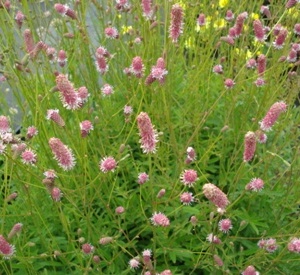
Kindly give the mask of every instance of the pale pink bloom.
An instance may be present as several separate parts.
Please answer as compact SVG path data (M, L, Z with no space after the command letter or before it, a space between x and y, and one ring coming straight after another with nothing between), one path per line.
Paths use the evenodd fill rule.
M206 239L208 242L216 244L221 244L222 242L219 238L212 233L208 234L208 235Z
M273 33L275 36L279 36L278 35L283 28L281 24L276 24L273 29Z
M254 83L257 87L261 87L265 85L266 83L267 82L263 79L265 78L259 77L254 81Z
M100 162L99 167L102 172L105 173L110 172L108 171L114 172L117 166L117 162L116 161L113 157L109 156L108 157L104 157Z
M83 121L79 124L81 132L81 137L86 137L90 132L90 131L94 129L92 123L88 120L84 120L86 121Z
M143 172L141 173L139 173L138 178L138 182L141 186L142 185L148 181L149 181L149 175L147 173Z
M141 3L142 8L143 12L143 16L148 20L152 19L153 17L152 0L142 0Z
M128 0L116 0L116 9L120 11L125 11L125 12L129 10L130 8L130 3L129 5Z
M185 192L181 194L180 197L180 201L181 201L183 205L190 205L193 201L194 203L194 197L192 193L190 192Z
M290 252L300 253L300 239L298 238L294 238L289 241L291 242L289 242L287 247Z
M229 78L225 80L224 83L226 89L231 89L235 84L235 83L231 78L230 80Z
M124 114L124 115L128 116L132 114L133 113L133 109L132 106L126 105L125 105L123 110Z
M6 144L12 143L17 140L14 139L14 138L13 134L8 132L4 133L0 133L0 141L1 141Z
M0 118L0 133L4 133L9 132L11 131L9 118L6 116L1 115Z
M225 19L228 21L232 21L234 18L234 14L231 10L227 10L226 12Z
M109 27L105 28L105 34L106 38L112 39L116 39L119 38L119 34L117 29L114 27Z
M229 28L228 32L228 36L232 38L232 39L236 39L238 37L236 33L236 28L234 27L230 27L232 28Z
M46 50L48 46L42 41L39 41L39 42L35 44L34 49L30 52L30 56L31 58L35 58L39 53L42 50Z
M7 242L7 241L1 234L0 237L0 253L3 257L4 259L8 259L12 257L15 253L15 247Z
M211 183L206 183L208 184L204 184L203 188L203 192L206 198L212 202L215 206L224 209L230 203L228 199L226 194L221 191L218 187Z
M221 266L225 265L224 264L222 260L219 256L215 254L213 257L214 261L216 265L221 267Z
M286 111L287 109L287 105L282 101L281 101L273 104L269 110L266 115L260 123L260 128L264 131L270 131L273 125L274 125L278 118L281 113Z
M200 13L197 19L197 24L200 26L205 26L206 25L206 21L205 14L201 13L201 15Z
M60 50L57 55L57 61L60 67L64 67L66 65L67 59L66 52L64 50Z
M288 9L293 7L300 1L296 0L288 0L285 7Z
M296 23L294 26L294 30L293 28L295 34L300 35L300 23Z
M35 153L30 149L27 149L21 154L22 162L25 164L35 165L37 161L37 157Z
M300 50L300 44L298 43L293 43L291 48L297 52L299 52Z
M79 86L77 93L78 93L79 105L80 107L84 106L82 105L87 102L88 98L91 95L88 93L88 89L84 86L80 87Z
M94 255L92 259L93 259L93 261L95 264L99 264L100 262L100 257L98 255Z
M15 21L19 28L21 28L24 20L25 20L25 15L20 11L19 10L16 14L14 20L15 18Z
M151 257L152 253L151 249L145 249L142 253L144 263L146 264L150 262L151 261Z
M62 74L58 74L60 75L56 76L56 82L58 90L60 91L61 99L62 102L64 107L66 107L68 109L74 110L79 108L79 105L80 101L77 93L74 88L72 83L68 80L66 76Z
M52 47L48 47L46 50L46 54L48 58L50 61L51 62L55 60L56 56L57 52L56 54L56 49Z
M143 77L145 68L142 61L141 57L137 56L133 58L132 63L129 69L131 73L137 77L138 78L139 78Z
M189 170L185 170L181 173L180 178L181 182L185 185L191 188L198 179L197 171L196 171L192 169L187 169Z
M155 66L152 66L150 75L147 78L145 82L148 85L157 80L161 83L159 84L163 84L165 80L165 76L169 73L168 72L165 67L165 63L163 58L158 58Z
M92 244L86 243L84 244L83 244L81 248L82 252L86 255L92 254L93 253L95 249L94 246L90 245Z
M297 61L297 51L293 49L292 48L289 52L289 53L286 59L287 62L293 63Z
M288 32L287 30L282 28L279 33L274 42L273 43L274 48L277 49L282 49L284 45L285 40L287 36Z
M31 31L29 29L25 29L23 33L24 43L25 41L26 52L29 53L33 51L35 46L35 45Z
M165 270L161 272L160 275L172 275L172 274L171 270Z
M171 24L169 30L171 39L172 38L172 43L177 43L180 35L183 31L183 11L182 7L178 4L176 4L172 6L171 13Z
M248 13L246 12L242 12L244 13L239 14L236 19L236 21L234 27L236 31L236 35L238 38L241 34L243 29L245 19L247 19L248 15Z
M256 40L260 42L264 42L266 38L265 31L261 22L259 19L257 19L253 21L253 27Z
M72 150L62 143L60 139L54 137L49 139L49 145L54 155L54 159L57 160L59 166L65 170L71 170L75 165L75 159L73 155Z
M134 43L137 44L141 44L142 40L140 37L137 37L134 39Z
M165 195L166 191L165 189L162 189L158 192L157 197L157 198L161 198Z
M262 144L266 143L267 139L267 136L263 131L259 130L258 130L254 133L256 134L257 142Z
M186 151L187 153L187 159L189 159L191 161L195 161L196 159L196 153L193 147L188 147Z
M271 18L271 14L269 8L269 6L263 5L260 7L260 12L264 15L269 19Z
M59 202L61 199L63 195L63 194L59 188L57 187L53 187L51 191L51 196L52 198L55 202Z
M12 144L11 147L12 151L17 155L21 154L27 147L28 146L24 143L19 143L17 144Z
M246 133L244 140L244 151L243 158L244 162L247 162L251 160L254 156L256 148L256 136L254 132L249 131L249 132Z
M113 88L112 86L108 84L104 84L102 88L101 87L101 91L104 97L105 96L109 96L113 94L114 92Z
M137 258L134 258L130 260L129 263L130 269L135 269L139 267L140 263Z
M72 19L77 19L77 17L75 11L69 8L68 5L64 5L59 3L56 3L54 6L55 10L59 13L64 16L67 16L71 18Z
M263 76L265 72L266 68L266 59L265 55L261 54L260 54L257 59L257 72L259 76Z
M102 46L99 46L96 50L96 58L105 57L110 57L110 54L106 48Z
M254 178L246 185L245 189L248 190L249 190L257 192L262 190L264 186L264 181L262 179L258 178Z
M224 42L225 42L230 45L234 45L234 38L228 35L229 36L224 36L220 37L220 40Z
M220 220L218 224L219 230L223 232L223 233L227 233L233 228L232 223L230 219L224 219Z
M162 214L164 213L158 212L160 213L155 212L154 213L150 219L153 225L158 226L166 227L170 225L170 222L166 215Z
M65 123L63 119L59 114L59 110L55 109L49 109L48 111L47 109L47 114L46 118L53 121L58 125L62 127L66 126L65 125Z
M96 69L103 75L108 71L109 67L109 65L108 65L105 57L101 56L102 57L97 57L96 60L95 65L96 63Z
M196 216L191 216L190 221L193 226L197 226L196 225L198 222L198 220Z
M104 237L99 240L99 244L104 245L111 243L113 240L113 238L111 237Z
M15 235L20 233L22 229L23 225L22 223L16 223L12 228L8 235L8 239L10 239L15 236Z
M46 171L42 174L48 179L55 180L53 179L57 178L57 175L55 171L51 169L50 169Z
M140 139L141 147L142 148L144 153L155 153L156 151L156 145L158 141L157 137L158 137L157 131L156 130L153 125L152 126L151 120L147 113L143 112L141 112L137 117L137 122L139 130Z
M219 65L215 65L213 68L213 72L216 74L223 74L223 69L222 65L218 64Z
M120 206L119 206L115 209L115 213L119 215L125 212L125 211L124 207Z
M277 250L278 246L276 243L276 239L270 238L269 239L263 240L263 239L258 242L258 246L263 249L264 249L269 252L272 253Z
M245 275L259 275L259 271L258 273L255 268L253 266L249 266L240 274Z
M26 138L29 139L30 139L37 135L38 133L38 131L35 126L31 126L27 128Z

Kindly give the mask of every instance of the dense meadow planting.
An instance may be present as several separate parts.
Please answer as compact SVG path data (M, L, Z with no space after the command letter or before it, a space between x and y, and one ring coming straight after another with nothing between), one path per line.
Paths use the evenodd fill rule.
M0 175L1 182L0 203L0 274L143 274L147 275L194 274L283 274L298 275L300 268L300 195L299 125L300 5L299 1L193 0L131 0L15 1L1 0L0 5Z

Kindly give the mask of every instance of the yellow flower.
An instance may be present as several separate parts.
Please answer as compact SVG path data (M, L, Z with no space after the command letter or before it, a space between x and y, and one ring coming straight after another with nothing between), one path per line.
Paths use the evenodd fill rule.
M184 11L185 9L186 11L186 5L184 0L180 0L180 1L176 3L180 4L180 5Z
M226 7L229 3L229 0L219 0L219 7L222 8Z
M184 44L186 48L194 48L195 46L195 38L194 37L190 37L186 40L185 40Z
M223 19L219 19L215 20L213 25L214 27L215 28L220 29L225 27L226 23L227 22Z
M259 14L255 13L251 13L251 18L255 20L259 19Z
M121 28L121 33L123 34L127 34L131 31L133 30L132 26L127 26L123 25Z
M299 14L299 10L294 7L290 9L288 9L288 13L291 17L296 18L298 18L300 15Z

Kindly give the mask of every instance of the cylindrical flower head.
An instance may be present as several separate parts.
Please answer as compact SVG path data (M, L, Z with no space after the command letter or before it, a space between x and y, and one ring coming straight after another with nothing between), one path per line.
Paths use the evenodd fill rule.
M39 53L41 50L45 50L49 47L42 41L39 41L34 47L34 49L30 52L30 56L31 58L35 58Z
M266 69L266 59L265 55L261 54L260 54L257 59L257 72L259 76L263 76Z
M293 30L295 34L300 35L300 23L296 23L294 26L294 29Z
M183 205L190 205L193 201L194 203L194 197L192 193L190 192L185 192L180 195L180 200Z
M209 200L216 206L223 209L230 203L228 199L226 194L221 191L218 187L211 183L206 183L208 184L204 184L203 188L203 192L206 198Z
M266 39L265 32L265 31L262 24L260 20L257 19L253 21L253 27L255 35L256 40L260 42L262 42Z
M171 39L172 38L172 43L177 43L178 39L180 35L183 31L183 11L182 7L178 4L176 4L172 6L171 13L171 25L169 30Z
M68 80L66 76L62 74L60 74L56 77L56 81L57 87L60 92L61 96L61 100L63 104L63 106L67 108L68 109L76 110L79 106L80 101L78 97L77 93L74 88L72 83Z
M226 11L225 20L230 21L232 21L234 19L234 15L232 11L230 10L228 10Z
M197 24L200 26L205 26L206 22L205 14L201 13L201 15L200 13L197 19Z
M59 202L61 199L63 195L63 194L59 188L55 187L53 187L51 191L51 195L52 199L56 202Z
M244 140L244 151L243 158L244 162L247 162L251 160L254 156L256 148L256 136L254 132L249 131L249 132L246 133Z
M271 14L269 8L269 6L262 5L260 8L260 12L264 15L269 19L271 18Z
M223 266L224 264L222 260L218 255L215 255L213 256L215 264L218 266Z
M96 67L96 68L100 73L100 74L104 75L108 70L109 69L109 65L107 64L106 59L104 56L99 56L101 57L96 57L96 63L95 61Z
M10 239L17 234L21 232L23 225L22 223L16 223L13 227L8 235L8 239Z
M25 29L23 33L24 40L27 53L29 53L33 51L35 46L33 39L33 37L31 31L29 29Z
M270 131L273 125L274 125L278 118L281 113L286 111L287 107L287 106L282 100L281 102L277 102L273 104L269 110L266 115L260 123L260 128L264 131Z
M274 42L273 43L274 48L277 49L282 49L284 45L285 40L287 36L288 32L286 29L282 28L279 32L279 33Z
M28 149L27 149L21 154L22 162L25 164L35 165L37 161L37 157L35 153L32 150Z
M37 135L38 134L38 130L35 128L37 127L31 126L27 128L26 138L29 139L30 139Z
M12 131L11 130L10 125L9 118L6 116L1 115L0 118L0 133L4 133Z
M293 7L299 2L296 0L288 0L285 7L288 9Z
M12 257L14 255L15 251L15 247L7 242L7 241L1 234L0 236L0 254L5 258L3 259L8 259Z
M153 15L152 2L152 0L142 0L141 3L142 8L143 12L143 16L148 20L152 19Z
M231 231L232 227L232 223L230 219L224 219L220 220L218 224L219 230L223 232L224 233L228 233L230 229Z
M92 129L93 131L93 126L91 122L88 120L84 120L86 121L83 121L80 123L81 137L85 137L89 134Z
M18 11L15 16L15 21L19 28L21 28L24 20L25 20L25 15L20 11Z
M170 222L166 215L162 214L164 213L158 212L160 213L155 212L154 213L150 219L153 225L158 226L166 227L170 225Z
M99 167L99 169L104 173L110 172L108 171L114 172L117 166L117 162L116 161L113 157L109 156L108 157L104 157L100 162Z
M289 251L291 252L300 253L300 239L298 238L294 238L288 243L288 247L287 245Z
M105 34L106 38L112 39L116 39L119 38L119 34L117 29L114 27L107 27L105 30Z
M65 123L63 119L59 114L59 110L55 110L49 109L51 110L47 110L47 114L46 118L53 121L58 125L62 127L66 126L65 125Z
M149 175L147 173L143 172L141 173L139 173L138 178L138 182L141 186L142 185L148 181L149 181Z
M75 159L71 150L67 146L62 143L60 139L54 137L49 139L49 145L54 155L54 159L56 159L58 163L59 166L65 170L71 170L75 165Z
M94 246L90 245L92 244L86 243L84 244L83 244L81 248L82 252L86 255L92 254L93 253L95 249Z
M104 237L99 240L99 244L104 245L111 243L113 240L113 238L111 237Z
M142 62L142 61L141 57L137 56L133 58L132 63L130 67L130 72L138 78L139 78L143 77L145 68Z
M258 273L255 268L252 266L248 266L242 273L242 275L259 275L259 271Z
M244 13L239 14L237 17L234 27L236 30L236 37L239 37L241 35L243 28L244 22L245 20L248 16L247 12L242 12Z
M67 59L66 52L64 50L60 50L57 55L57 61L60 67L64 67L66 65Z
M147 113L143 112L142 112L138 115L137 120L139 131L141 147L142 148L144 153L155 153L156 151L156 144L158 141L157 137L158 135L156 130L155 130Z

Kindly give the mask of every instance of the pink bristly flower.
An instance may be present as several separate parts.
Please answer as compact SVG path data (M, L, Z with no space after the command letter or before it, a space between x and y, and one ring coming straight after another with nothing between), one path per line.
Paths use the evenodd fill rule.
M294 51L299 52L300 50L300 44L298 43L293 43L291 47L291 49L296 50Z
M48 179L55 180L53 179L57 178L57 175L55 171L51 169L50 169L46 171L42 174Z
M0 133L4 133L9 132L11 131L9 118L6 116L1 115L0 118Z
M125 208L121 206L119 206L115 209L115 213L119 215L125 212Z
M143 16L147 19L145 20L151 20L153 17L152 0L142 0L141 3L142 8L143 12Z
M110 54L106 48L102 46L99 46L96 50L96 58L104 57L109 58L110 56Z
M26 137L27 139L31 139L32 138L38 134L38 131L35 126L29 126L27 129Z
M47 109L47 114L46 118L53 121L58 125L62 127L66 126L65 125L65 123L63 119L59 114L59 110L55 109L57 110L50 109L48 111Z
M208 234L208 235L206 239L208 242L216 244L221 244L222 242L219 238L212 233Z
M7 241L1 234L0 237L0 253L3 257L4 259L8 259L12 257L15 253L15 247L7 242Z
M61 199L63 195L63 194L59 188L57 187L53 187L51 191L51 196L52 198L55 202L59 202Z
M18 193L16 192L12 192L14 193L9 194L5 199L6 202L10 202L14 200L18 197Z
M224 219L220 220L218 224L219 230L223 232L223 233L227 233L233 228L232 223L230 219Z
M16 23L19 28L21 28L23 23L25 19L25 15L20 11L18 11L15 16L15 18L14 18Z
M287 247L290 252L299 253L300 253L300 239L298 238L294 238L289 241L291 242L289 242Z
M133 58L132 63L129 69L131 74L132 74L138 78L140 78L144 76L144 72L145 68L142 61L141 57L137 56Z
M190 221L193 226L196 226L198 222L198 220L196 216L191 216Z
M211 183L206 183L208 184L204 184L203 189L203 193L207 199L211 201L215 206L220 208L225 209L228 204L230 203L228 199L226 194L221 191L218 187Z
M213 68L213 72L216 74L223 74L223 69L222 65L218 64L219 65L215 65Z
M293 7L300 1L296 0L288 0L285 7L288 9Z
M35 165L37 161L37 157L35 153L30 149L27 149L21 154L22 162L25 164Z
M137 269L139 267L140 263L138 259L139 258L134 258L129 261L129 265L130 269Z
M141 173L139 173L138 178L138 182L141 186L142 185L148 181L149 181L149 175L147 173L143 172Z
M96 57L96 62L95 62L97 70L103 75L108 71L109 67L109 64L108 66L107 61L105 57L103 56L99 56L101 57Z
M25 29L23 33L24 43L25 41L26 52L29 53L33 51L35 46L35 45L31 31L29 29Z
M161 272L160 275L172 275L173 273L172 274L171 270L165 270Z
M244 162L247 162L251 160L254 156L256 148L256 136L254 132L248 131L250 132L247 132L244 138L244 151L243 158Z
M206 25L206 21L205 14L201 13L201 15L200 13L197 19L197 22L198 26L201 26L199 27L204 26Z
M260 54L257 59L257 72L259 76L263 76L265 72L266 68L266 56L262 54Z
M296 23L294 26L293 30L296 35L300 35L300 23Z
M157 195L157 198L161 198L165 195L166 191L165 189L161 189L161 191L160 189Z
M78 95L74 88L72 83L68 80L66 76L62 74L58 74L60 75L56 76L56 84L59 91L60 91L61 99L62 102L64 107L66 107L68 109L74 110L79 108L79 105L80 101L78 97Z
M119 34L118 30L114 27L109 27L105 28L105 34L106 38L113 39L117 39L119 38Z
M235 27L231 27L230 29L229 27L228 33L228 37L233 38L231 39L236 39L238 37L236 33L236 28Z
M222 260L219 256L215 254L213 257L214 261L216 265L221 267L221 266L225 265L224 264Z
M162 85L165 81L165 77L168 73L168 72L165 67L165 63L163 58L158 58L157 62L155 66L152 66L150 75L147 78L145 82L147 86L156 80L158 80Z
M249 266L240 274L245 275L259 275L259 271L258 273L255 268L253 266Z
M259 77L254 81L254 83L256 86L257 87L261 87L265 85L266 83L267 82L263 79L265 78Z
M230 10L228 10L226 11L225 20L229 21L233 21L234 17L234 13Z
M263 239L258 242L258 246L263 249L264 249L269 252L272 253L276 251L278 247L278 245L276 243L276 239L270 238L265 240Z
M91 95L88 93L88 89L84 86L83 86L77 89L79 90L77 92L79 100L79 105L81 108L84 104L85 103L87 102L88 98Z
M10 239L15 236L15 235L20 233L22 229L23 225L22 223L16 223L12 228L8 235L8 239Z
M195 148L189 147L188 147L186 151L187 152L187 156L185 162L186 164L190 164L192 162L196 160L196 153L194 149Z
M93 253L95 249L94 246L90 245L92 244L86 243L84 244L83 244L81 248L82 252L86 255L89 255Z
M104 157L100 162L99 167L99 169L104 173L110 172L108 171L114 172L117 166L117 162L116 161L113 157L109 156L108 157Z
M180 195L180 200L183 205L191 205L192 202L194 202L194 197L192 193L190 192L185 192Z
M166 227L170 225L170 222L166 215L160 212L159 213L155 212L154 213L150 219L153 225L155 226L159 226Z
M57 160L58 164L62 169L67 170L71 170L75 165L75 159L73 155L72 150L62 143L60 139L54 137L49 139L49 145L54 155L54 159Z
M277 49L282 49L284 45L285 40L287 36L288 32L286 29L282 28L279 33L274 42L273 43L274 48Z
M260 42L264 42L266 38L265 31L263 26L260 20L257 19L253 21L253 27L256 40Z
M224 85L226 89L231 89L235 84L235 82L231 79L227 78L229 79L227 79L224 81Z
M142 253L144 263L147 263L151 261L151 257L152 253L151 249L145 249Z
M132 106L126 105L125 104L123 111L125 116L129 116L133 113L133 109Z
M266 115L260 123L260 128L264 131L270 131L273 125L274 125L278 118L281 113L286 111L287 110L287 106L282 100L281 102L277 102L273 104L269 110Z
M236 34L236 37L239 37L241 35L243 28L245 19L247 19L248 15L248 13L246 12L242 12L244 13L239 14L236 19L235 25L234 26Z
M57 55L56 49L52 47L48 47L46 50L46 54L51 64L56 58L56 54Z
M257 192L262 190L264 186L264 181L262 179L258 178L254 178L246 185L245 189L248 190Z
M224 36L220 37L220 41L222 41L230 45L234 45L235 41L234 43L234 38L233 37L228 35L229 36Z
M297 61L297 56L298 54L296 50L292 49L289 51L289 53L286 59L287 62L293 63Z
M60 50L57 55L57 62L60 67L64 67L65 66L67 62L67 58L66 53L64 50Z
M102 88L101 87L101 91L103 95L104 96L106 96L104 97L112 95L114 92L113 88L112 86L108 84L104 84Z
M99 244L104 245L106 245L112 242L113 240L113 238L111 237L103 237L99 240Z
M92 123L88 120L84 120L86 121L83 121L79 124L81 132L81 137L86 137L90 132L90 131L94 129Z
M267 136L263 131L259 130L258 130L254 133L256 134L257 142L262 144L266 143L267 139Z
M269 8L269 6L263 5L260 7L260 13L264 15L269 19L271 18L271 14Z
M141 147L142 148L144 153L155 153L156 151L156 145L158 141L158 135L156 130L153 125L152 126L151 120L147 113L143 112L141 112L137 117L137 122L139 131Z
M193 187L194 184L198 179L197 171L196 171L192 169L187 169L189 170L185 170L181 173L180 178L181 182L188 187Z
M33 60L42 50L46 50L48 47L43 41L39 41L34 47L34 49L30 52L30 56Z
M275 36L279 36L278 35L283 28L281 24L276 24L273 28L273 33Z
M55 10L60 14L64 16L67 16L71 18L72 19L76 20L77 18L75 11L71 9L66 5L60 4L61 3L56 3L54 6Z
M172 38L172 43L177 43L180 35L183 31L183 11L182 7L178 4L176 4L172 6L171 13L171 24L169 30L171 39Z

